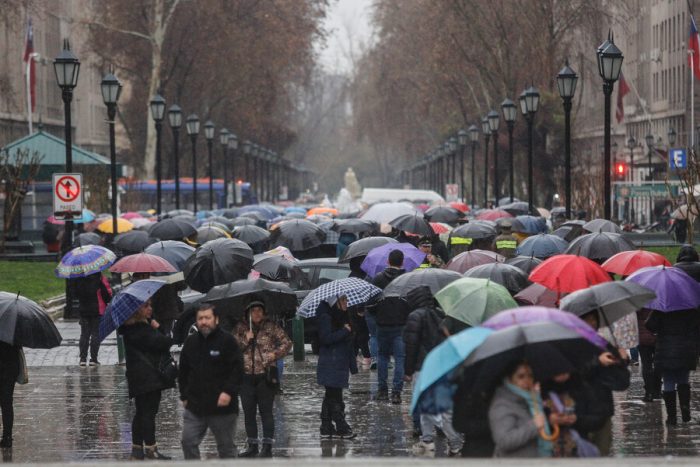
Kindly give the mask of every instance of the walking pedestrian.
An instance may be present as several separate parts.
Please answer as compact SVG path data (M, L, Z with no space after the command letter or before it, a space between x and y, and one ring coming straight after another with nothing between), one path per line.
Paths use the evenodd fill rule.
M119 334L123 336L126 356L126 375L130 399L133 398L136 410L132 422L132 452L129 460L157 459L168 460L172 458L160 453L157 447L155 429L155 421L159 408L162 390L173 387L174 382L166 382L160 370L164 361L170 358L169 349L173 343L172 339L158 332L159 323L152 319L152 307L149 299L119 328Z
M681 269L700 283L700 258L693 245L683 245L679 250L674 267Z
M636 317L638 321L639 343L638 347L639 357L641 364L641 371L644 383L644 387L645 393L643 398L644 402L650 402L661 398L661 376L657 370L654 363L656 339L656 335L644 326L652 311L648 309L641 309L636 312Z
M235 339L231 334L223 331L219 327L219 314L212 304L203 304L196 313L197 332L187 337L181 351L178 381L180 396L184 409L182 438L181 442L185 459L200 459L199 446L209 428L213 434L220 459L236 457L237 452L234 442L235 429L238 412L238 395L243 373L243 358Z
M286 356L292 347L292 342L281 327L273 321L269 319L265 311L265 304L260 301L252 301L246 308L245 319L234 328L234 335L243 355L244 371L240 393L244 413L247 438L247 448L239 457L272 457L275 425L273 413L273 406L279 380L276 361ZM261 416L263 432L262 448L259 447L257 416L258 410Z
M160 325L159 331L167 336L172 336L172 331L175 320L179 318L184 308L184 305L178 294L178 286L175 284L166 284L157 291L152 300L153 315ZM183 284L182 288L186 287Z
M79 353L79 365L83 367L87 366L88 348L90 352L90 357L89 366L99 366L98 355L100 345L99 334L99 327L100 317L98 297L98 293L105 304L111 300L111 294L102 282L102 276L100 272L83 277L74 279L73 288L75 295L79 302L79 322L80 326Z
M317 383L325 388L325 392L321 409L321 420L320 435L322 440L337 437L344 439L353 439L356 435L346 420L345 411L345 404L343 400L343 389L349 387L349 374L356 374L358 370L353 348L352 328L349 322L347 298L344 294L320 303L316 311L320 344L319 355L317 367Z
M0 443L0 448L11 448L13 440L12 434L14 418L13 401L13 397L15 385L20 372L20 356L21 348L0 341L0 410L2 413L2 436Z
M423 262L418 268L443 268L445 265L445 261L439 256L433 252L433 243L428 237L421 239L418 245L420 251L426 254L425 260Z

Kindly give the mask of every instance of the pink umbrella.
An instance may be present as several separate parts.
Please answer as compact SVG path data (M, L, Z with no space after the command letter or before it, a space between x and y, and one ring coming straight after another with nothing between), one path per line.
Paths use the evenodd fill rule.
M127 212L119 216L125 219L130 220L138 218L142 218L144 217L140 214L136 212Z
M495 221L502 218L512 218L513 216L509 213L505 211L498 209L489 209L483 211L476 216L476 220L486 220Z
M56 220L55 216L51 215L46 220L48 223L56 225L64 225L66 221L57 219Z
M534 283L521 291L513 297L520 305L534 305L550 307L557 307L558 296L557 292L536 283Z
M178 271L166 260L157 256L145 253L140 253L133 255L127 256L119 260L110 268L110 272L125 273L174 273Z

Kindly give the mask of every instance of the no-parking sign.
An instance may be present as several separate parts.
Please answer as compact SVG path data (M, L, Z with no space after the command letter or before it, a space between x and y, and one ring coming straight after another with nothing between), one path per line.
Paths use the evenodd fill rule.
M82 173L54 173L52 178L53 182L53 208L55 217L60 218L68 216L77 217L82 216L83 204Z

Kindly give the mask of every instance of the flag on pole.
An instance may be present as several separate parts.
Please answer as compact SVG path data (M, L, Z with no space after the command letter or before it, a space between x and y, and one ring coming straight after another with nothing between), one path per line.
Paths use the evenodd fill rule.
M617 99L617 106L615 114L617 122L620 123L624 120L624 108L623 99L625 95L629 93L630 89L622 73L620 73L619 82L618 94Z
M688 62L695 78L700 79L700 41L696 24L693 15L690 16L690 31L688 43Z
M33 27L31 18L28 19L27 27L25 47L23 60L26 64L29 60L29 77L28 81L29 85L29 91L31 98L31 106L33 112L35 110L36 100L35 88L36 82L35 64L32 55L34 53L33 38Z

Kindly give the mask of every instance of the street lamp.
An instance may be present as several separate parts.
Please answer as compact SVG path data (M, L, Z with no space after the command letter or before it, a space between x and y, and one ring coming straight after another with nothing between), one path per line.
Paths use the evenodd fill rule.
M231 152L231 168L233 184L232 195L233 206L237 205L237 197L236 188L237 184L236 169L236 154L238 147L238 139L234 132L230 132L228 140L228 148Z
M571 220L571 134L570 117L572 106L572 99L575 93L578 77L574 70L569 66L568 59L564 67L560 71L557 77L557 82L559 93L563 101L563 105L565 114L565 200L566 218Z
M117 171L115 133L115 123L117 104L122 88L121 84L113 73L109 72L103 78L101 84L101 91L104 102L107 108L109 132L110 152L111 197L112 228L115 236L117 232L117 196L118 192L117 181Z
M534 86L530 86L529 88L523 91L519 97L520 108L521 112L525 118L528 126L528 209L530 213L534 213L534 196L533 173L533 134L534 118L538 109L540 96L538 91Z
M676 141L677 134L674 128L669 128L667 135L668 137L669 149L673 147L675 145Z
M482 132L484 136L485 140L484 153L484 182L483 186L484 196L484 208L488 208L488 175L489 171L488 150L489 143L491 132L489 121L487 116L483 117L481 122L482 128Z
M448 140L449 148L451 155L451 172L452 170L451 179L453 184L457 183L456 171L456 162L458 142L456 137L453 136Z
M500 117L499 113L492 109L487 115L489 126L493 137L494 177L494 187L493 192L495 200L495 206L498 208L500 196L500 190L498 166L498 132L500 121Z
M180 210L180 188L179 165L179 133L182 123L182 113L181 108L177 105L172 105L168 111L168 117L170 126L173 133L174 148L173 157L173 161L175 188L175 209Z
M186 129L191 141L192 155L192 165L193 187L193 210L196 215L197 212L197 171L196 142L199 131L200 122L198 116L195 114L190 114L186 120Z
M219 141L221 145L222 149L223 161L223 190L224 208L228 208L228 145L230 133L226 128L222 128L219 133Z
M468 134L466 130L460 128L457 138L460 149L460 170L459 168L460 175L459 179L460 187L460 194L462 201L466 201L466 188L465 184L464 161L464 154L468 139Z
M244 157L244 167L245 175L244 180L250 183L252 179L251 178L251 172L249 163L251 155L252 144L249 140L245 140L242 144L242 150Z
M214 210L214 200L213 177L213 141L215 133L215 127L214 123L209 119L204 126L205 137L207 142L208 154L209 176L209 210Z
M626 145L630 152L630 168L629 173L630 179L630 183L634 186L634 178L635 174L634 167L634 149L637 143L634 137L630 137L627 141ZM635 212L634 203L630 203L630 197L628 197L625 203L625 210L627 217L627 222L634 223L635 219Z
M648 162L649 172L648 181L653 182L654 177L653 176L652 157L652 153L654 149L654 137L652 134L648 134L645 136L645 140L648 150ZM648 225L652 225L653 209L653 199L652 195L653 185L651 182L652 187L650 187L649 196L649 214Z
M507 97L501 104L502 113L507 126L509 138L509 186L510 202L514 202L514 166L513 143L513 136L514 124L517 112L517 108L514 102Z
M160 217L162 205L161 203L162 195L162 171L161 148L161 137L162 121L164 116L166 103L164 99L160 94L156 94L150 102L151 115L155 123L156 135L156 179L157 183L156 202L156 206L157 216Z
M473 209L476 204L476 172L475 155L476 147L478 143L479 135L479 128L475 125L471 125L468 129L469 136L471 143L471 205Z

